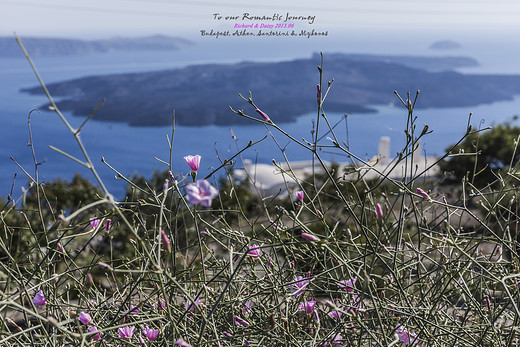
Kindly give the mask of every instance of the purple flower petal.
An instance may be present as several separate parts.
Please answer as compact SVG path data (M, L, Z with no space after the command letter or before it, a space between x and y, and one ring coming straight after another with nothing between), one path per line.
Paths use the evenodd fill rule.
M176 340L175 344L181 347L192 347L192 345L191 345L182 339L180 338L177 340Z
M97 327L95 326L90 326L87 328L87 332L91 333L94 332L98 331ZM97 340L99 340L101 338L99 333L92 335L92 339Z
M257 244L253 244L250 248L248 255L252 256L254 258L258 258L263 253Z
M305 290L309 282L308 277L308 276L305 278L301 276L297 276L294 281L294 283L290 284L291 295L296 296L298 296L302 294Z
M245 326L246 326L246 327L250 325L251 324L242 318L238 316L235 316L234 319L235 324L241 326L239 325Z
M87 313L83 312L80 312L78 318L80 322L86 325L88 325L92 320L91 316Z
M157 337L159 333L159 330L157 329L147 328L142 330L144 336L145 335L148 339L150 341L154 341Z
M33 299L32 300L33 303L35 307L47 305L46 304L46 299L44 295L42 290L39 290L35 295Z
M128 340L132 338L135 328L135 326L126 326L118 329L118 333L119 337L125 340Z
M300 309L304 311L308 314L311 314L313 311L315 307L316 303L316 301L310 300L300 304Z

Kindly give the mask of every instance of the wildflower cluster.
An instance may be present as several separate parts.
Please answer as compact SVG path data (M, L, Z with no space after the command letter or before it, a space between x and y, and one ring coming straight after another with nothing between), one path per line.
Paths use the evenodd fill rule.
M276 124L276 111L262 112L250 96L247 101L261 118L248 116L242 110L234 112L274 131L270 133L276 140L277 133L308 150L312 161L322 165L304 178L292 171L287 153L281 147L287 165L275 164L285 183L275 194L265 194L248 172L240 177L231 170L231 159L238 161L246 148L222 163L220 180L212 174L201 180L201 155L186 155L179 174L171 163L163 161L168 167L151 180L130 179L116 171L117 178L128 182L127 195L119 201L108 193L101 179L86 202L55 209L44 192L48 186L36 182L23 192L19 205L0 204L0 284L2 291L0 345L84 345L121 346L125 345L226 346L394 346L411 345L495 346L520 344L517 334L519 286L518 276L517 193L518 172L512 169L497 182L500 190L479 191L464 179L461 188L440 189L437 183L418 175L412 155L421 137L428 134L428 128L416 134L415 101L398 97L408 115L405 144L392 164L382 171L371 162L328 165L321 156L322 150L357 158L332 126L323 109L332 82L322 86L322 65L317 90L318 117L310 140L298 140ZM391 179L388 172L404 161L401 180ZM86 156L84 164L99 179L94 163ZM364 177L367 171L377 172L375 180ZM78 131L72 133L84 151Z

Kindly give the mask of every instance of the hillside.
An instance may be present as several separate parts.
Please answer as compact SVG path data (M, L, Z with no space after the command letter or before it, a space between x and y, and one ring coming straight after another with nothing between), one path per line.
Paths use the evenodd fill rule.
M26 47L31 53L31 57L48 56L73 55L84 55L117 51L169 50L176 50L192 44L190 41L175 37L171 37L160 35L137 38L125 38L119 37L103 40L94 40L90 41L73 39L24 37L23 42ZM24 55L14 37L0 37L0 57L21 57Z

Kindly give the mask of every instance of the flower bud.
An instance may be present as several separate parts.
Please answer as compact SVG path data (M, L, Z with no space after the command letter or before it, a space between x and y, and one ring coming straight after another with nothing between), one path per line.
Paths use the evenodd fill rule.
M164 247L166 251L170 252L171 250L171 246L170 241L168 237L164 231L165 230L161 230L161 239Z
M268 115L259 109L256 109L256 112L267 122L271 122L271 121Z
M316 242L319 241L319 238L313 235L305 233L301 233L301 237L302 237L307 240L312 242Z

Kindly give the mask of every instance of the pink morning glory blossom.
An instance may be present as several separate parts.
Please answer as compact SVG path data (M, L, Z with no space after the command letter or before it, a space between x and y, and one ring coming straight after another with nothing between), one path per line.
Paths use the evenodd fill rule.
M207 180L199 180L199 181L187 185L185 189L186 191L186 197L187 201L194 205L201 204L207 207L211 206L212 200L217 197L219 193L217 189L212 186Z
M135 305L130 305L130 309L126 312L128 312L132 314L140 313L139 307Z
M83 312L80 312L78 318L80 322L86 325L88 325L92 320L91 316L87 313Z
M32 300L33 303L35 307L47 305L46 304L46 299L44 295L42 290L39 290L35 295Z
M417 344L419 341L416 334L412 331L408 331L404 326L400 325L396 328L396 332L400 341L407 345L410 344Z
M196 305L198 307L200 304L200 300L198 296L194 299L195 305L194 307L193 303L190 301L186 303L186 308L192 312L196 311L195 310L195 307Z
M90 326L87 328L87 332L91 333L99 331L98 330L96 326ZM92 335L92 339L97 340L99 340L101 338L99 333L95 333L97 334Z
M302 294L305 290L309 282L308 277L297 276L292 284L289 286L291 291L291 295L296 296L298 296Z
M253 244L250 248L248 255L249 255L256 259L256 258L260 257L262 252L258 245L257 244Z
M145 335L149 341L154 341L157 337L159 333L159 330L157 329L150 328L146 327L142 332L143 332L143 335Z
M342 314L340 311L334 310L330 312L329 311L328 316L334 319L340 319Z
M90 223L90 226L91 224L92 228L94 228L98 227L101 221L100 220L100 219L94 217L89 219Z
M164 310L166 306L166 304L164 300L160 299L158 303L152 303L153 308L160 310Z
M189 156L185 156L184 158L190 168L193 172L197 172L199 168L200 164L201 156L199 155L191 156L193 155L187 155Z
M300 309L304 311L308 314L311 314L313 311L316 305L316 301L312 300L308 300L310 301L306 301L300 304Z
M118 329L118 333L119 337L125 340L128 340L132 338L135 328L135 326L126 326Z
M242 311L244 314L248 314L251 313L252 302L251 301L247 301L247 303L246 301L242 307Z
M339 282L338 281L338 286L345 290L349 291L347 292L352 292L354 288L356 282L356 278L351 278L347 280L343 280Z

